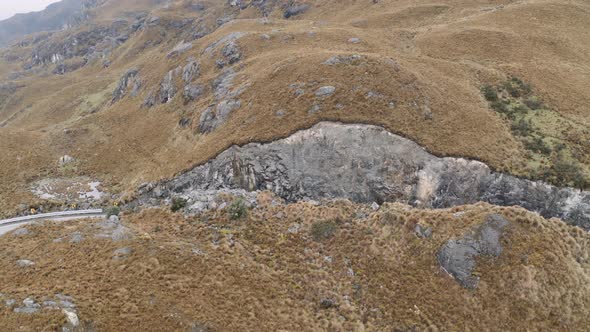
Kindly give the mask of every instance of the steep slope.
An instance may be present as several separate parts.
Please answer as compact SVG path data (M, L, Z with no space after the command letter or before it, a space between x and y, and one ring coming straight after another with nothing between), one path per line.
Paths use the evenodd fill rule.
M588 187L588 92L589 8L585 1L558 2L554 1L451 1L423 2L418 6L412 1L318 1L312 2L264 1L108 1L94 11L95 18L83 27L66 30L4 51L0 72L6 83L0 105L0 164L5 171L0 176L2 212L9 214L21 204L36 206L43 204L28 190L36 180L66 176L88 176L102 182L105 191L115 194L114 200L131 195L140 184L166 178L197 164L201 164L233 144L272 141L324 120L375 124L409 138L439 156L460 156L482 161L495 170L569 186ZM482 86L505 87L514 76L525 86L517 98L498 88L498 97L508 112L485 101ZM511 114L526 114L534 121L526 136L511 120ZM541 100L544 106L538 115L524 104L528 99ZM77 161L66 169L58 164L59 157L68 154Z

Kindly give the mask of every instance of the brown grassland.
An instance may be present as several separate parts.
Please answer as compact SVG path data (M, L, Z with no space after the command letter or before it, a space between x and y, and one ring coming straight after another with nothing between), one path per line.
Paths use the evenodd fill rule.
M232 144L274 140L323 120L377 124L416 141L435 154L460 156L482 160L495 169L522 176L531 176L530 153L502 116L492 110L479 89L486 84L500 84L513 74L531 85L537 96L560 117L581 127L579 143L587 147L590 97L590 6L587 1L530 0L526 1L492 0L447 0L431 1L383 0L374 5L371 1L308 1L312 6L308 12L289 20L283 19L279 10L271 13L267 22L259 21L260 13L252 8L240 12L236 20L224 25L213 33L195 41L193 49L178 57L167 60L166 55L179 41L175 34L158 26L138 32L112 53L110 68L103 68L99 60L64 76L50 74L51 66L15 80L24 87L0 99L0 182L0 214L11 215L20 203L36 204L28 186L37 179L61 175L57 162L60 155L69 154L79 160L73 173L99 179L110 192L128 195L141 183L165 178L207 160ZM236 30L249 33L237 41L244 54L243 60L234 66L237 74L234 86L242 84L247 88L240 97L242 104L222 127L207 135L200 134L197 129L199 116L213 100L209 85L221 73L215 66L215 58L203 53L205 47ZM178 95L172 102L149 109L139 108L145 96L159 85L166 72L184 63L192 55L202 63L199 82L208 87L208 95L188 105ZM126 97L111 106L111 93L122 74L131 67L138 67L144 84L138 97ZM95 24L107 24L125 10L139 10L150 1L112 1L98 13ZM0 77L5 79L28 59L30 47L15 47L2 52L22 55L22 61L0 60ZM151 15L177 19L201 15L184 9L191 1L180 1ZM332 55L362 55L358 64L322 65ZM335 85L337 93L319 102L312 94L322 85ZM207 15L220 15L224 2L206 1L212 8ZM306 94L297 97L289 86L294 83L305 83ZM182 117L193 119L191 128L180 128L177 123ZM316 103L321 103L321 112L311 115L307 112ZM160 45L146 48L145 42L161 37ZM590 174L589 164L581 163L585 175ZM385 98L368 98L369 91ZM359 38L361 43L349 43L351 37ZM284 112L284 118L274 115L280 110ZM58 40L66 31L51 37ZM260 38L267 33L271 39ZM388 106L394 100L396 108Z
M134 234L134 238L118 242L94 238L100 230L96 222L74 221L27 226L31 234L22 236L7 235L0 238L0 291L5 299L22 300L29 296L40 302L61 293L73 297L83 327L88 330L107 331L187 331L193 326L206 326L211 331L396 331L583 331L590 325L588 310L590 303L589 234L555 219L548 220L519 208L503 208L480 204L444 210L420 210L397 204L387 204L376 213L366 206L343 201L317 206L307 203L272 205L261 196L261 205L240 219L231 220L226 212L211 212L200 217L189 218L162 210L150 210L122 217L123 223ZM459 238L491 213L500 213L511 223L501 239L504 250L498 259L479 258L475 272L481 278L477 290L466 290L441 270L436 260L436 252L448 239ZM4 329L30 331L56 330L65 323L62 312L44 309L35 315L18 314L2 307L0 317ZM434 229L431 239L419 239L413 231L416 224ZM127 258L113 259L113 251L123 247L133 249ZM331 231L317 237L315 223L333 224ZM14 268L17 259L31 259L36 265L26 268ZM73 232L80 232L85 239L77 244L68 242ZM333 306L322 305L323 298L333 300Z

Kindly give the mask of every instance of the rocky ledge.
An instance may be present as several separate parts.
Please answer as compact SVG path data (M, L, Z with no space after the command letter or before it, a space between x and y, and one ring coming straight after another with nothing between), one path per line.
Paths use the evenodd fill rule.
M139 191L139 197L132 205L159 205L175 197L183 197L187 202L188 208L206 192L234 190L247 191L270 190L288 201L345 198L357 202L375 202L396 201L426 208L444 208L482 201L501 206L518 205L547 217L557 217L590 231L590 192L552 186L542 182L535 182L492 171L488 166L481 162L459 158L440 158L429 153L415 142L391 133L379 126L322 122L309 129L300 131L286 138L265 144L254 143L243 146L233 146L205 164L198 166L171 180L156 184L144 185Z

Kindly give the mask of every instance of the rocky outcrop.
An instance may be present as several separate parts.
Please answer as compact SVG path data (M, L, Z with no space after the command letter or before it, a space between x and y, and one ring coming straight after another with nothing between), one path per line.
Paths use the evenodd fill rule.
M132 86L131 96L136 96L141 86L141 81L138 75L139 71L135 67L127 71L121 78L117 86L113 92L112 102L116 102L125 96L129 87Z
M540 182L534 182L495 172L481 162L458 158L439 158L429 153L417 144L405 138L395 135L380 127L370 125L344 124L323 122L309 129L300 131L287 138L266 144L249 144L242 147L233 146L205 164L197 167L169 181L158 184L155 189L140 192L139 204L150 201L156 188L164 196L188 191L221 189L270 190L287 200L345 198L360 202L372 202L399 201L426 208L443 208L483 201L502 206L518 205L547 217L558 217L590 231L590 193L567 188L559 188Z
M201 133L208 133L214 130L223 124L228 118L233 111L237 109L241 106L241 101L234 99L228 100L223 100L215 107L210 106L201 114L199 125L199 129Z
M107 57L117 47L129 39L130 30L128 21L122 20L113 22L110 26L94 26L74 34L68 35L64 40L60 39L50 38L35 45L31 55L31 62L25 66L31 68L34 66L50 64L59 64L65 60L77 57L84 58L86 62Z
M499 257L503 249L500 240L504 230L510 223L503 217L496 214L488 216L486 221L467 234L463 238L456 240L450 240L444 244L437 254L437 259L441 267L458 281L463 287L471 289L477 288L479 281L479 277L472 274L476 266L476 257L483 256Z
M311 7L307 4L296 4L294 5L290 5L286 7L283 13L283 17L287 19L291 17L296 16L305 12Z
M169 71L161 82L159 96L160 94L160 102L163 104L169 102L176 94L175 78L182 70L181 66L177 68Z

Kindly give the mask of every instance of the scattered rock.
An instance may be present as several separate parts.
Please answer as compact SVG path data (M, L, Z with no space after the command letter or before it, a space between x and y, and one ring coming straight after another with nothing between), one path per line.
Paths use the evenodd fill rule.
M347 41L350 43L356 44L361 42L362 41L358 38L355 37L351 38Z
M280 118L284 117L286 114L287 113L283 110L279 110L275 112L275 115Z
M267 34L263 34L259 37L261 37L261 39L266 40L270 40L271 38L271 36Z
M37 312L41 307L39 304L34 301L34 299L30 298L26 298L23 302L23 306L14 309L13 311L16 313L31 314Z
M314 104L310 110L308 110L308 114L313 114L317 113L321 111L321 106L317 104Z
M378 203L374 202L371 205L372 210L375 211L379 210L380 206Z
M330 65L347 64L358 64L364 57L360 55L355 54L353 55L340 55L332 56L322 64Z
M22 268L29 267L34 265L36 264L32 261L24 259L20 260L19 260L16 262L18 266Z
M432 236L432 228L430 227L425 227L419 224L416 224L414 231L417 237L418 236L420 238L431 238Z
M44 308L55 310L60 308L59 307L58 303L52 300L45 300L47 301L43 301L42 306Z
M74 232L70 237L70 243L79 243L83 241L84 239L83 235L79 232Z
M476 289L480 278L471 274L476 267L476 258L479 256L486 256L499 257L503 250L500 240L504 230L510 223L503 216L496 214L492 214L487 217L486 221L478 226L468 234L461 239L457 240L449 240L444 244L437 254L437 259L442 268L451 275L464 287L470 289Z
M20 236L25 236L30 234L30 232L27 228L23 227L14 231L13 234L15 236L22 237Z
M335 307L336 307L336 303L333 299L327 298L322 298L320 302L320 307L323 309L329 309Z
M287 231L292 234L298 234L302 226L301 224L294 224L290 226Z
M322 86L324 87L320 87L317 91L316 89L315 95L319 97L323 97L332 95L336 90L337 89L333 86Z
M65 156L60 157L59 161L59 165L63 167L64 166L72 163L76 160L74 158L68 155L63 155Z
M209 332L209 328L205 325L198 323L193 323L190 328L190 332Z
M132 249L128 247L124 247L116 250L113 253L113 259L117 260L126 258L128 256L132 253Z
M5 301L5 305L6 307L11 308L16 304L16 300L13 299L9 299Z
M80 322L79 321L78 314L77 316L76 312L71 309L67 309L66 308L62 309L62 313L63 312L70 327L74 328L78 327Z

